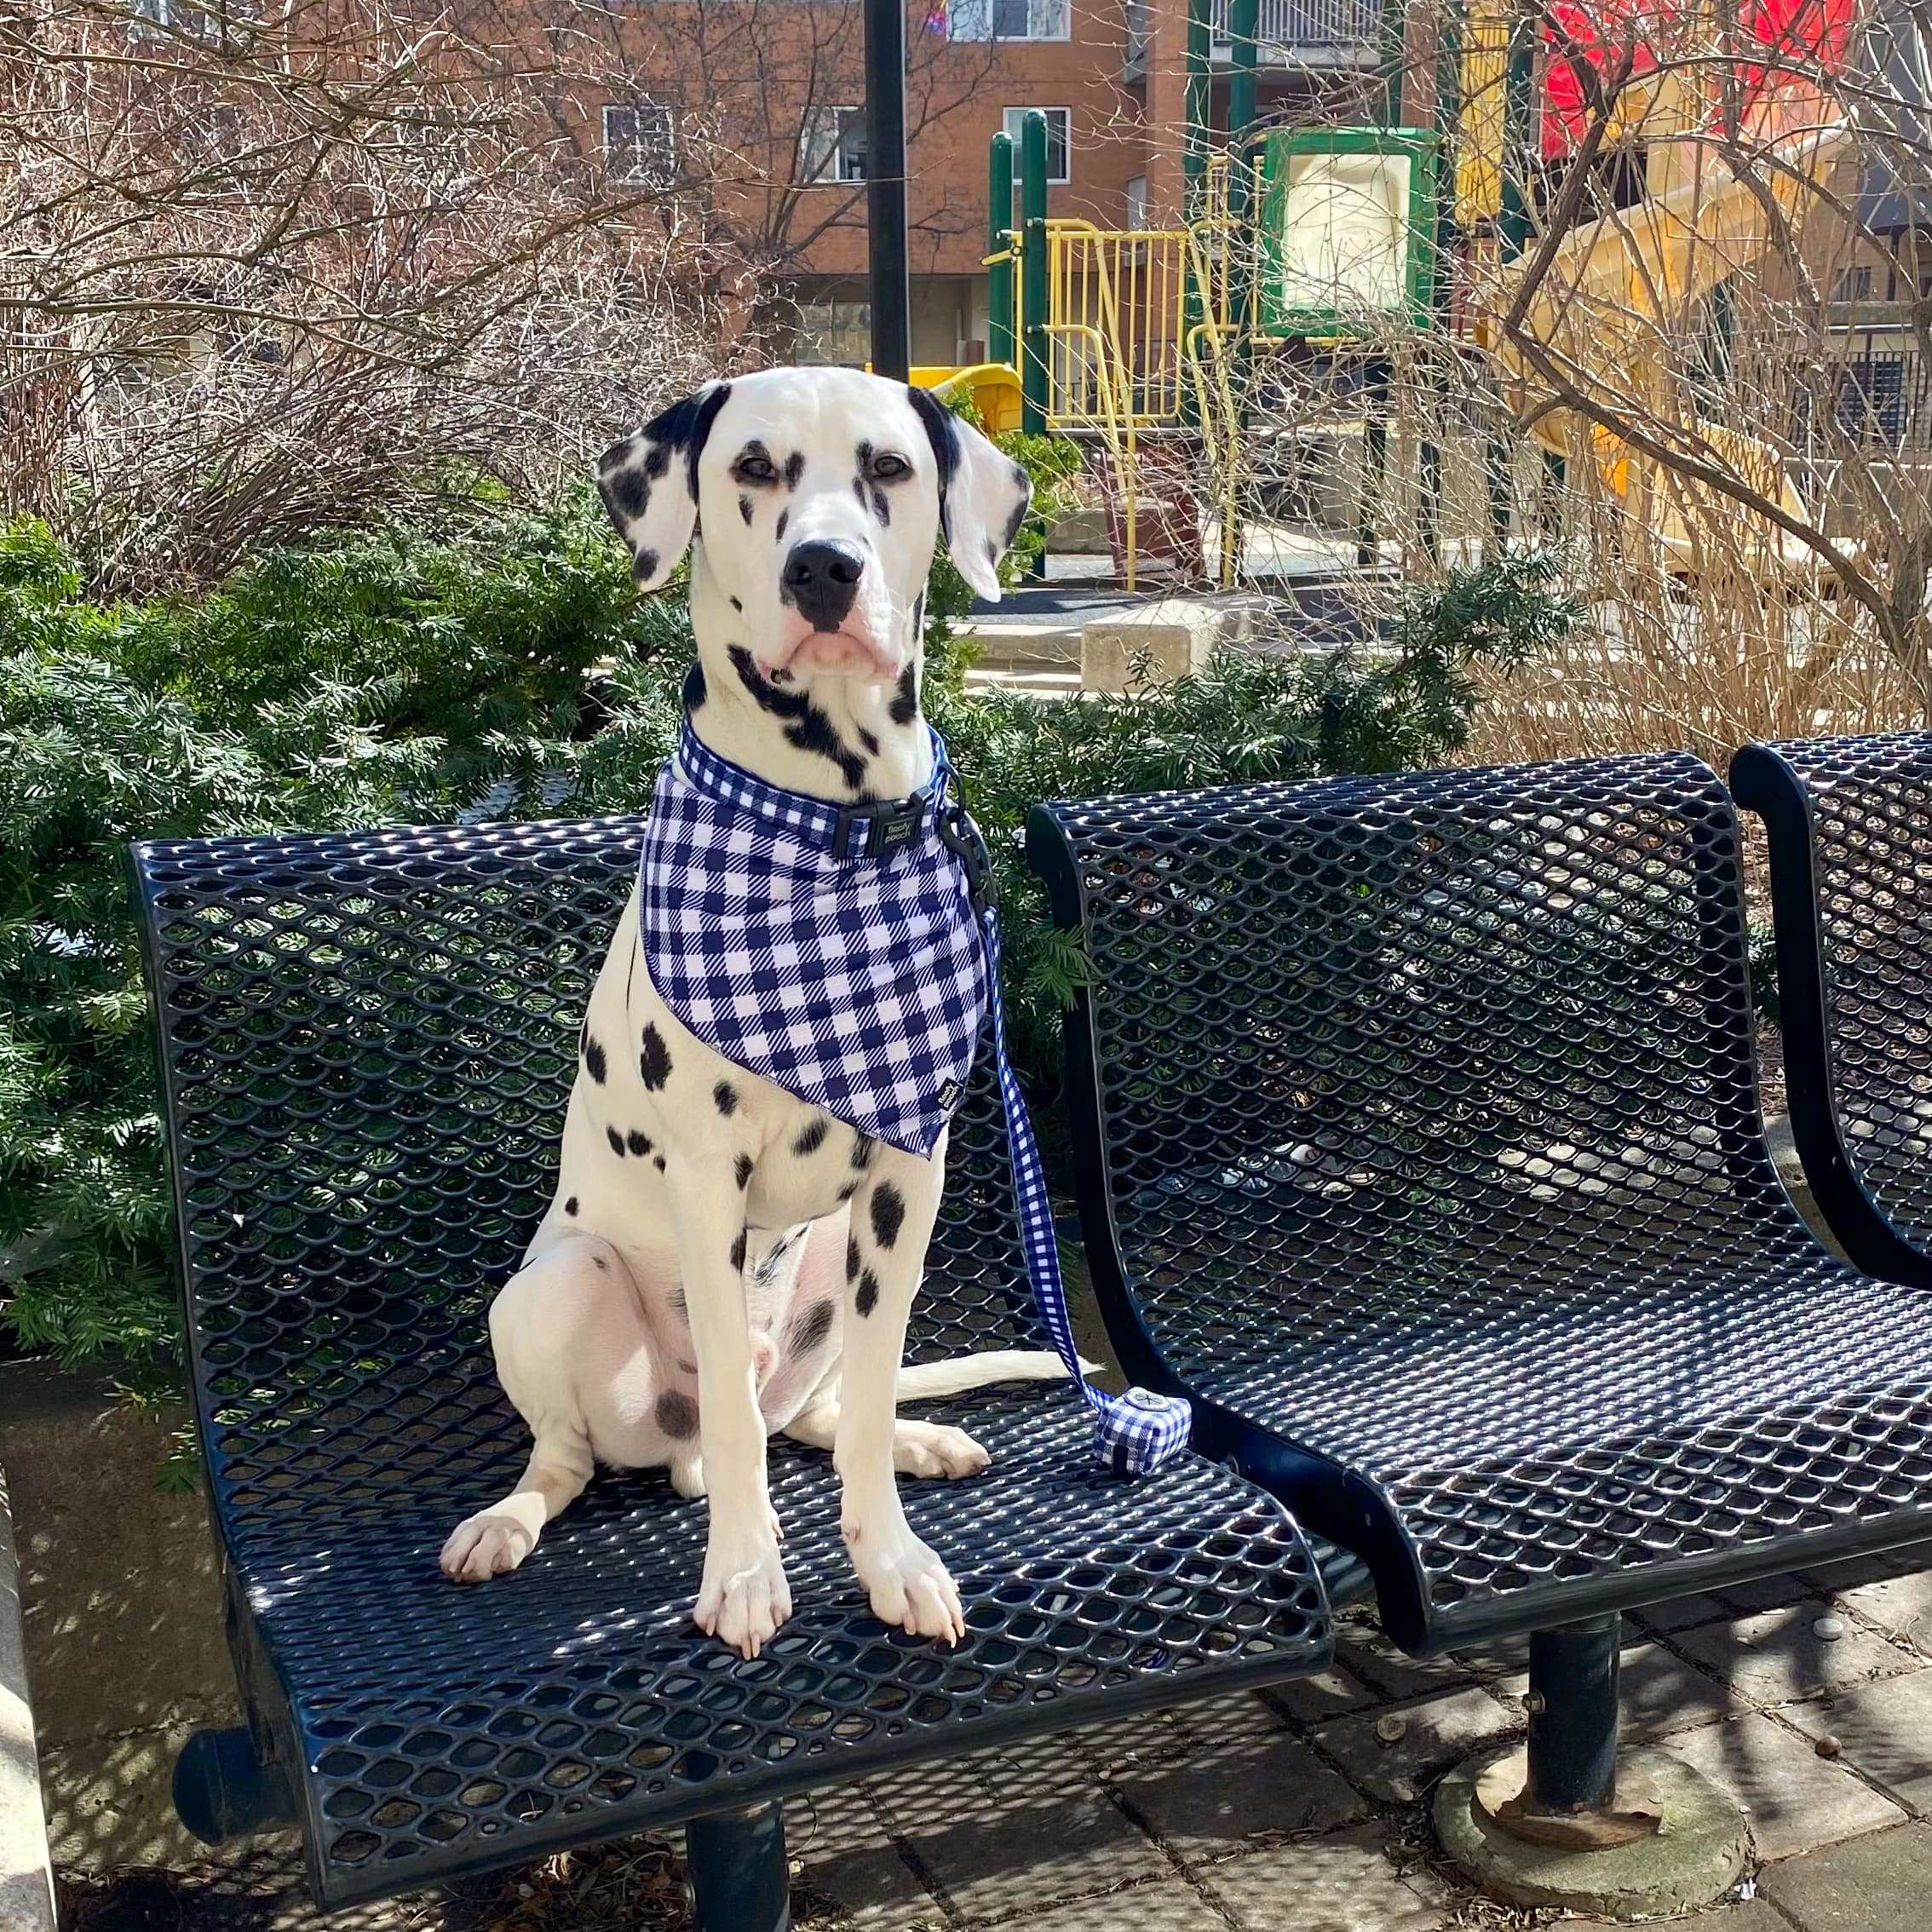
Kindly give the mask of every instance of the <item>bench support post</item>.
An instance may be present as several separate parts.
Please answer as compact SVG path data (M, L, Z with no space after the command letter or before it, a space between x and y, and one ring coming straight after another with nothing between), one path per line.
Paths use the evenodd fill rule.
M690 1879L693 1932L790 1932L789 1876L781 1803L772 1799L750 1808L693 1820L686 1826L687 1859Z
M1615 1613L1532 1634L1530 1638L1527 1809L1548 1816L1608 1810L1616 1796L1619 1720L1619 1644L1620 1618Z

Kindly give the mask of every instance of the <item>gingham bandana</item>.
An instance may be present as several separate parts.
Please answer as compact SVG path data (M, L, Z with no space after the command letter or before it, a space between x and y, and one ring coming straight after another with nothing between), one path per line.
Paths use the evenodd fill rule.
M934 773L920 794L885 806L842 808L773 785L718 756L698 739L687 719L654 792L640 860L642 942L653 985L681 1022L728 1059L890 1146L928 1156L963 1095L990 1007L996 1066L1009 1131L1019 1233L1044 1327L1095 1415L1095 1452L1119 1475L1154 1470L1187 1448L1192 1413L1185 1400L1135 1389L1118 1398L1092 1389L1083 1374L1067 1307L1048 1189L1023 1096L1008 1061L999 989L998 920L986 896L985 848L963 809L947 802L951 773L943 742L933 733Z

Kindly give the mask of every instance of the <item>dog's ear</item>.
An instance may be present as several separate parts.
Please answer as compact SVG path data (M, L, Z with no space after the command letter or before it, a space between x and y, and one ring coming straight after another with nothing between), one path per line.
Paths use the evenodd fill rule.
M1024 522L1031 500L1031 482L1024 469L1002 454L987 438L922 388L909 385L911 400L923 425L937 463L941 526L955 566L971 589L982 598L998 601L1001 591L997 566Z
M657 589L672 574L689 546L696 527L698 511L698 464L712 425L731 392L728 382L712 382L666 409L635 434L610 447L598 462L598 488L613 523L633 553L635 581L641 590Z

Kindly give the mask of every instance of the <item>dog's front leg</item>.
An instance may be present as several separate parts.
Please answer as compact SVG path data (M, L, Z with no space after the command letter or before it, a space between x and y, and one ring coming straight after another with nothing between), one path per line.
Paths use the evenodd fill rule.
M958 1642L966 1630L957 1590L938 1555L914 1534L903 1511L894 1475L895 1386L909 1312L919 1283L943 1181L943 1141L929 1161L876 1146L859 1193L853 1200L835 1462L842 1483L842 1533L876 1616L915 1634Z
M667 1175L699 1383L699 1428L710 1515L706 1554L694 1618L699 1626L752 1659L792 1612L778 1544L778 1525L768 1498L765 1424L760 1410L744 1291L743 1268L747 1239L745 1197L728 1160L671 1153Z

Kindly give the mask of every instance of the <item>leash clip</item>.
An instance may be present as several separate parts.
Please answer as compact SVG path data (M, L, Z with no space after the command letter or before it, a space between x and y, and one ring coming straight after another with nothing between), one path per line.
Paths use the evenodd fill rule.
M835 831L834 855L842 860L857 856L877 858L914 844L923 823L927 800L917 793L899 801L846 805L840 809ZM851 832L860 824L867 827L864 843L856 853L852 849Z
M990 853L983 837L962 803L948 801L940 806L935 818L935 829L940 841L961 860L964 868L974 912L982 916L997 904L997 888Z

